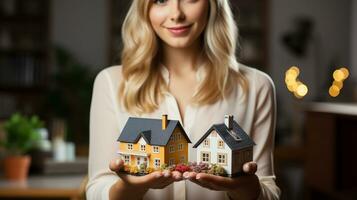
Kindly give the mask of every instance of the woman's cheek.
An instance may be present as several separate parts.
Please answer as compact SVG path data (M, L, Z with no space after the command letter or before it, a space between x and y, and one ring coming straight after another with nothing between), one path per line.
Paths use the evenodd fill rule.
M167 11L162 9L155 9L150 12L150 19L152 24L156 26L158 26L164 23L164 22L167 17Z

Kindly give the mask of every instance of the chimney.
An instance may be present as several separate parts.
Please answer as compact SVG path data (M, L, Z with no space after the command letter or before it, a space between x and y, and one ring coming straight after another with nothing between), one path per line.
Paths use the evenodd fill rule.
M167 127L167 117L169 116L165 115L162 115L162 130L165 130Z
M233 115L225 115L225 117L224 122L228 129L231 130L233 129Z

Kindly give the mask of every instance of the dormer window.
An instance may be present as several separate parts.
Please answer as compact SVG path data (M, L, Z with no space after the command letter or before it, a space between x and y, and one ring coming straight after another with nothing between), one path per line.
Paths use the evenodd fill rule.
M230 131L228 131L231 136L237 141L241 141L242 140L237 133L232 130Z

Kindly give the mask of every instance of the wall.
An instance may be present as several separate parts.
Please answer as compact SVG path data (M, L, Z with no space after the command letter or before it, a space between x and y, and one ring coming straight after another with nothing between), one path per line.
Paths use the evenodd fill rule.
M74 54L75 57L82 63L90 66L94 68L102 68L107 65L108 53L107 55L108 47L108 36L109 27L108 16L109 16L107 7L108 1L98 0L52 0L52 37L55 43L56 44L64 47Z
M316 0L312 1L306 0L271 0L270 17L271 26L269 35L270 39L269 51L270 55L270 73L276 85L279 104L278 117L278 125L287 127L296 121L298 110L301 104L286 88L284 81L284 75L286 70L293 65L298 65L301 70L300 79L309 86L309 94L304 99L304 101L320 100L325 98L328 94L328 86L331 76L331 67L336 68L339 66L350 66L350 10L351 0ZM292 29L292 22L298 16L306 16L312 19L315 23L314 39L310 44L306 57L299 58L292 54L282 45L281 36ZM332 61L336 64L331 66Z
M352 16L351 25L352 29L351 36L352 45L351 46L351 70L352 76L354 80L357 80L357 1L353 1L353 5L351 7L351 14L352 12L351 18Z

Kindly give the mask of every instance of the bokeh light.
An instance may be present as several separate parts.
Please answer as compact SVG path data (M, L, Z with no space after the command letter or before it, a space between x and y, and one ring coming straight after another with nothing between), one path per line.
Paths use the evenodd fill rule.
M300 69L296 66L291 66L285 73L285 80L286 86L289 91L293 93L296 98L301 99L308 94L308 87L299 80L298 77L300 73Z
M349 76L349 71L346 67L342 67L342 68L335 70L333 74L333 78L334 80L331 87L329 89L329 95L332 97L337 97L340 93L343 87L343 83Z

